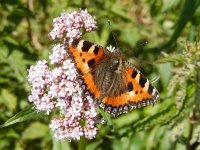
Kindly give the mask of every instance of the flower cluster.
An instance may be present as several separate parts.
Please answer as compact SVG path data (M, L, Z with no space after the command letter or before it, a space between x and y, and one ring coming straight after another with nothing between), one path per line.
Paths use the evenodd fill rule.
M50 71L48 66L48 62L45 60L41 61L38 61L36 65L35 66L31 66L29 70L28 80L31 84L32 85L31 94L29 97L29 101L34 103L34 106L35 104L37 110L42 110L46 111L47 115L55 106L55 102L53 101L51 96L46 93L46 89L50 87L50 83L51 84L49 80L50 76Z
M63 38L63 43L55 44L49 56L51 67L46 60L38 61L36 65L30 67L29 71L28 80L32 87L31 91L31 95L29 97L29 101L34 103L36 109L46 111L46 115L55 110L59 110L60 114L60 118L53 118L49 127L53 130L54 136L58 139L79 140L81 136L91 139L95 137L97 133L97 115L98 115L96 111L97 105L94 103L93 98L86 90L81 79L79 74L77 71L75 64L67 47L63 44L65 36L68 37L79 37L83 34L79 31L84 28L88 32L96 28L96 24L91 15L87 11L82 10L81 12L74 12L70 14L64 13L61 14L61 17L56 18L54 21L53 29L50 34L52 39L59 38Z
M54 19L53 22L53 28L49 35L53 40L57 38L58 39L62 39L64 36L74 38L80 38L82 35L82 31L90 32L96 29L97 28L96 23L94 20L94 17L91 16L87 11L88 10L81 10L81 12L77 12L75 11L70 14L65 12L61 13L61 16Z

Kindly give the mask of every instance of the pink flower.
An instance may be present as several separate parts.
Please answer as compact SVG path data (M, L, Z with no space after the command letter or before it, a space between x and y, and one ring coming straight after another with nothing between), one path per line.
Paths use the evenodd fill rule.
M53 24L53 29L50 33L51 39L61 39L62 43L55 44L49 56L51 67L46 60L36 62L36 65L30 67L29 71L28 80L32 88L31 93L29 97L29 101L34 103L36 109L40 111L46 111L46 115L53 111L59 110L60 114L60 117L54 118L49 126L52 130L56 139L79 140L81 136L91 139L95 137L97 133L97 114L96 110L97 106L94 102L93 97L85 90L82 79L78 72L75 64L67 47L63 44L65 40L65 36L68 37L74 37L79 38L82 34L83 28L87 33L95 29L96 29L96 23L91 15L85 9L80 12L74 12L70 14L63 12L60 17L54 19Z
M82 10L79 12L77 12L75 11L70 14L65 12L61 13L61 16L54 19L53 22L53 28L49 35L53 40L56 39L62 39L66 37L76 38L80 38L82 35L82 31L90 32L96 29L97 28L96 23L94 20L94 17L93 17L88 13L87 8L86 10Z
M55 103L53 100L52 96L47 93L46 89L48 89L51 85L51 83L49 79L50 77L50 72L47 61L45 60L41 61L38 61L36 65L35 66L31 66L29 70L28 80L31 84L32 85L31 94L29 97L29 101L34 103L35 106L37 110L45 110L48 115L54 107Z
M68 56L66 48L65 49L64 45L60 44L55 44L52 50L53 51L49 56L50 61L51 59L51 64L61 64Z

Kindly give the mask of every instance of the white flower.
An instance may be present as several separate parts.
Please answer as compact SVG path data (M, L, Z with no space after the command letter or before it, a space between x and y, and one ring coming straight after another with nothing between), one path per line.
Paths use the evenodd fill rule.
M111 52L113 52L117 49L113 46L112 45L105 47Z

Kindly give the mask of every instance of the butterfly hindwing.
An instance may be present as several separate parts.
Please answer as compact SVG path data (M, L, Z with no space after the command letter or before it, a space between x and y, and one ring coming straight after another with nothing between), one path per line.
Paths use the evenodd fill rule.
M135 108L139 108L142 106L144 106L155 103L156 101L159 97L159 95L157 91L150 83L135 67L130 67L130 65L127 69L127 84L129 95L128 93L129 104Z
M137 108L141 108L142 106L146 106L152 104L154 104L159 97L159 95L157 91L150 83L136 68L131 66L127 66L123 73L126 74L126 87L123 88L128 90L127 91L120 95L114 96L112 97L108 96L103 98L100 106L106 111L110 113L115 117L121 114L122 113L126 113L133 109Z

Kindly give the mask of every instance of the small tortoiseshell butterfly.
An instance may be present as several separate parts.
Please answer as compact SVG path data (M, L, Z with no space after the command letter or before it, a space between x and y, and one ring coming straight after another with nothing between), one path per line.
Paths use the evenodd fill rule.
M108 112L115 117L123 113L129 112L130 110L155 103L159 97L159 93L141 73L132 65L122 60L121 55L119 49L112 52L100 46L90 42L82 40L67 38L66 43L68 48L71 53L76 64L76 66L80 73L88 91L93 94L95 99L97 99L100 103L100 107L104 110Z

